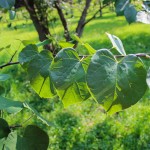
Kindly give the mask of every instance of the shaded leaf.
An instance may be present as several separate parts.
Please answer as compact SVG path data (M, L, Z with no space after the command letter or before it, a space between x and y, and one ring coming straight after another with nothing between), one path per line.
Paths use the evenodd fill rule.
M125 9L129 6L130 2L130 0L116 0L115 3L115 9L117 16L125 15L124 14Z
M146 71L140 59L134 55L129 55L125 57L119 62L118 63L111 52L107 50L99 50L92 58L87 73L87 83L89 87L91 93L94 99L104 106L104 107L110 114L114 113L131 106L138 102L142 97L144 94L147 88L146 81Z
M5 92L5 88L4 87L0 85L0 95L4 94Z
M23 104L21 102L17 101L13 101L8 99L1 96L0 97L0 110L4 110L8 112L9 113L16 113L20 112L23 108Z
M70 48L69 48L61 50L58 54L57 54L52 63L50 69L51 76L55 87L57 90L58 95L63 102L64 106L66 107L70 105L78 102L82 102L84 100L88 99L90 95L89 94L85 81L85 72L81 62L76 51Z
M0 141L1 143L3 140L2 139L7 137L10 132L10 128L9 128L8 124L4 119L0 118ZM2 141L1 141L1 140L2 140Z
M0 7L7 9L11 9L11 6L12 8L15 4L15 0L0 0Z
M8 74L0 74L0 81L5 81L9 79L10 77L10 75Z
M135 22L136 22L137 11L136 10L134 6L132 5L130 5L125 9L124 14L126 19L129 24Z
M21 142L22 142L19 147L23 149L21 150L47 150L48 148L49 142L49 138L46 132L39 128L39 127L32 125L28 125L26 128Z
M49 67L53 58L52 54L48 51L47 50L41 51L39 54L37 47L38 46L32 45L28 45L30 46L26 46L22 51L19 56L19 61L22 65L23 68L27 71L31 85L36 92L40 97L49 98L53 97L55 94L55 90L51 81L49 70Z
M36 45L32 44L28 45L24 48L23 49L20 53L19 56L19 60L20 64L24 65L25 63L29 63L32 59L38 55L38 49Z

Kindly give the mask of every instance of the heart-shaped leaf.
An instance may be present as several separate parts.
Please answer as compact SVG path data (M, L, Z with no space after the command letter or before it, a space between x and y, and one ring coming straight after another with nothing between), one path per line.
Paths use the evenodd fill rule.
M126 19L129 24L135 22L136 22L137 16L137 11L133 5L130 5L125 9L124 14Z
M54 59L51 65L50 70L51 76L55 87L60 98L63 102L65 106L69 106L70 105L78 102L82 102L84 100L88 99L90 95L89 94L85 81L85 72L81 62L76 51L70 48L66 49L64 49L59 52Z
M39 53L36 45L31 44L31 45L26 46L20 54L19 57L19 61L22 65L22 66L27 72L29 76L29 78L31 85L36 92L41 97L46 98L50 98L54 96L55 95L55 91L53 85L51 81L49 70L49 67L53 59L53 57L51 53L47 50L42 51Z
M47 150L48 148L49 142L49 138L46 132L39 128L39 127L32 125L28 125L25 130L22 140L19 141L21 142L17 144L19 144L18 147L18 148L25 150Z
M147 88L146 79L146 71L143 64L139 58L134 55L129 55L125 57L119 62L116 60L111 52L107 50L98 50L95 55L94 54L92 58L87 73L87 83L89 87L91 93L94 99L104 106L105 109L111 114L119 111L123 109L127 108L136 103L141 99L145 92Z

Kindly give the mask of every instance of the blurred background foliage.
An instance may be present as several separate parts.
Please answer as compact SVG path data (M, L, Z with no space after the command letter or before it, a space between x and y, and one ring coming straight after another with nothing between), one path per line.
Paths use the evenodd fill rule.
M126 110L118 113L112 116L108 116L105 112L102 107L98 105L95 101L91 100L86 101L79 105L74 105L67 108L64 108L61 101L57 97L48 100L40 98L31 88L25 72L19 65L5 68L0 72L10 74L11 78L6 82L1 82L0 85L2 84L6 89L5 96L12 99L22 101L28 100L40 113L43 117L55 124L53 127L48 127L44 125L33 116L28 110L24 110L20 113L16 115L8 115L4 112L4 118L11 124L22 124L25 126L28 124L37 124L44 129L48 133L50 140L49 150L54 150L130 150L146 150L150 149L150 99L150 92L148 90L144 97L137 104ZM90 22L85 28L81 39L89 44L96 49L109 48L113 47L105 34L107 32L116 35L121 39L128 54L131 53L147 53L150 49L150 25L138 23L134 23L130 25L126 22L125 18L121 16L117 18L112 6L103 10L103 17L99 17ZM9 21L7 14L1 14L3 17L0 22L0 47L6 47L11 42L11 47L1 52L0 64L7 62L16 50L20 51L23 46L20 41L23 40L32 40L38 43L38 36L31 21L27 12L22 8L20 8L17 13L15 20ZM62 26L55 11L54 11L49 14L49 19L53 19L49 25L53 28L52 33L56 41L61 41L63 36ZM66 15L69 25L70 30L73 31L78 18L79 18L79 13L76 8L72 19L69 15ZM85 48L79 44L77 50L81 53L86 53ZM17 60L17 56L16 54L15 60ZM147 66L150 64L148 61ZM27 119L31 116L30 120ZM19 132L22 132L21 128Z

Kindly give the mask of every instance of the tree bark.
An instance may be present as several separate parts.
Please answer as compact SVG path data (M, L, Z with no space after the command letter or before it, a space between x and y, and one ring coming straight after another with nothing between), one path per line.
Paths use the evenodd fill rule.
M24 1L24 5L29 13L30 15L31 20L32 20L35 27L37 31L39 36L39 40L42 41L46 40L47 38L48 40L47 35L51 35L47 26L42 23L42 20L39 20L35 9L35 4L34 0L22 0ZM53 46L51 43L50 45L46 45L43 47L51 51L52 53L53 51Z
M83 32L84 26L87 24L85 23L86 21L87 12L90 6L90 4L92 0L86 0L86 3L84 8L82 12L82 14L79 21L77 26L76 31L77 36L81 37ZM76 48L78 44L78 42L76 42L74 46L74 48Z
M92 0L86 0L86 3L84 8L82 14L78 23L78 25L76 29L76 33L80 38L81 36L83 31L84 25L85 27L85 22L87 14L88 9L90 6L90 4Z
M55 7L57 10L59 16L64 29L64 36L66 40L66 41L70 41L71 39L68 27L67 21L60 6L60 0L56 0L58 1L55 1Z

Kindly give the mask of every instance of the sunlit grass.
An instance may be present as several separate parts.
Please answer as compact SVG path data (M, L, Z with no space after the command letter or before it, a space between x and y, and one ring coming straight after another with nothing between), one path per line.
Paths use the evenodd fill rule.
M12 67L4 70L5 73L9 73L13 76L9 82L5 84L11 89L6 96L16 100L24 101L27 100L34 104L34 107L48 120L54 123L56 126L50 128L45 126L39 121L36 119L31 120L25 124L25 126L30 123L36 123L42 127L48 132L50 139L50 150L61 150L64 145L69 149L85 149L89 150L94 149L110 149L121 150L128 149L132 150L139 149L141 150L146 149L150 149L149 143L150 135L150 101L149 90L139 103L113 116L109 116L105 113L101 106L92 101L88 101L84 102L80 105L74 105L64 109L62 103L54 100L42 100L34 93L26 79L26 75L20 67ZM90 43L95 49L111 48L112 46L105 32L108 32L117 36L121 39L128 54L129 53L150 52L150 25L148 25L137 23L129 25L126 21L124 17L116 17L114 13L105 13L102 18L95 19L86 26L82 37L82 41ZM11 43L12 45L10 49L1 52L0 62L6 62L17 49L21 50L24 45L20 45L20 40L33 40L38 41L38 36L31 21L20 20L20 21L14 20L16 21L12 21L12 27L10 28L7 27L7 23L0 22L0 47L4 47ZM6 118L10 124L21 123L28 119L31 114L27 111L25 111L16 115L14 120L14 115L9 116L5 115ZM63 30L61 23L57 22L55 27L50 29L53 35L57 34L57 39L62 40ZM76 28L77 19L75 18L70 19L69 27L72 31ZM84 52L85 49L79 44L78 50ZM17 26L17 31L13 27Z

